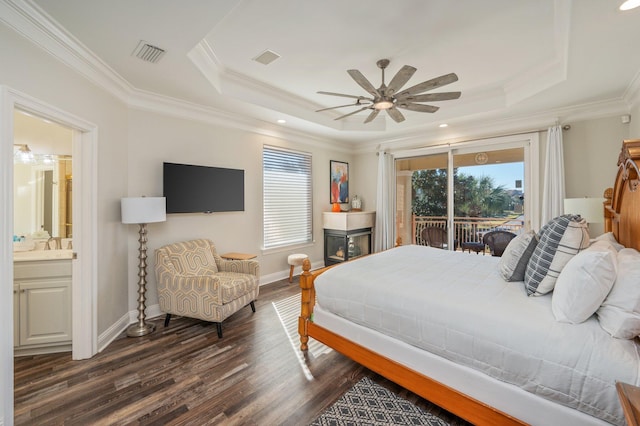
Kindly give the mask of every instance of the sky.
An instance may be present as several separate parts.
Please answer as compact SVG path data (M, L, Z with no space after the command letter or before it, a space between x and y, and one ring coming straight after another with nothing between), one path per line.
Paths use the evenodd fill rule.
M472 175L478 178L485 176L491 176L494 181L494 185L498 186L502 185L505 189L517 189L524 190L524 187L520 188L515 188L515 181L520 180L524 183L523 179L524 171L524 163L507 163L503 164L496 164L476 166L460 167L458 169L458 173L462 173L468 175Z

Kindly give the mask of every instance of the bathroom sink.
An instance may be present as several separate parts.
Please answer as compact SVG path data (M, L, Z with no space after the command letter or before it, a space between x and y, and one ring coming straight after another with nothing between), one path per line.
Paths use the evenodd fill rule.
M40 250L30 251L14 252L13 257L14 261L23 261L46 260L73 259L73 249L61 249L59 250Z

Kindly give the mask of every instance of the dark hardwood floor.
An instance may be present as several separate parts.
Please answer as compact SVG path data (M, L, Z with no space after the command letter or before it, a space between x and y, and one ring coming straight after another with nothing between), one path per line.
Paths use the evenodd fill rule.
M90 360L72 361L69 353L15 358L15 425L89 425L203 425L210 424L305 425L312 421L363 376L367 376L420 406L434 410L429 403L333 351L315 358L310 354L303 359L314 378L307 379L301 367L299 351L294 350L280 322L272 303L298 293L297 279L292 285L284 280L261 287L254 314L248 306L223 322L224 338L218 339L215 325L201 321L184 318L172 319L168 328L163 327L163 318L150 319L156 324L156 331L147 336L132 339L122 335ZM456 425L460 420L443 411L441 415Z

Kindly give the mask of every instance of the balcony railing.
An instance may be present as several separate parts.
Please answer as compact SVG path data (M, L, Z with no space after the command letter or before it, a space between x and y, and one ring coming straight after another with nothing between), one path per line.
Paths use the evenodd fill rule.
M454 217L454 239L457 243L456 249L464 242L481 242L484 234L490 231L497 230L504 230L519 234L524 226L524 220L522 216L515 218L492 218L482 217L478 218L472 217ZM412 216L412 244L426 245L421 236L423 228L429 226L435 226L447 229L447 217Z

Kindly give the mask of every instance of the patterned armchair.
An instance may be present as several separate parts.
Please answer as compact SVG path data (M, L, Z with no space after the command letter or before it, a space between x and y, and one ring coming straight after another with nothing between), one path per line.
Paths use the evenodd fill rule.
M218 337L222 338L222 321L248 304L255 313L255 301L259 292L259 263L255 260L225 260L219 256L212 241L204 239L199 239L164 246L155 250L155 269L160 309L167 314L165 320L165 327L168 325L172 314L209 321L216 324Z

